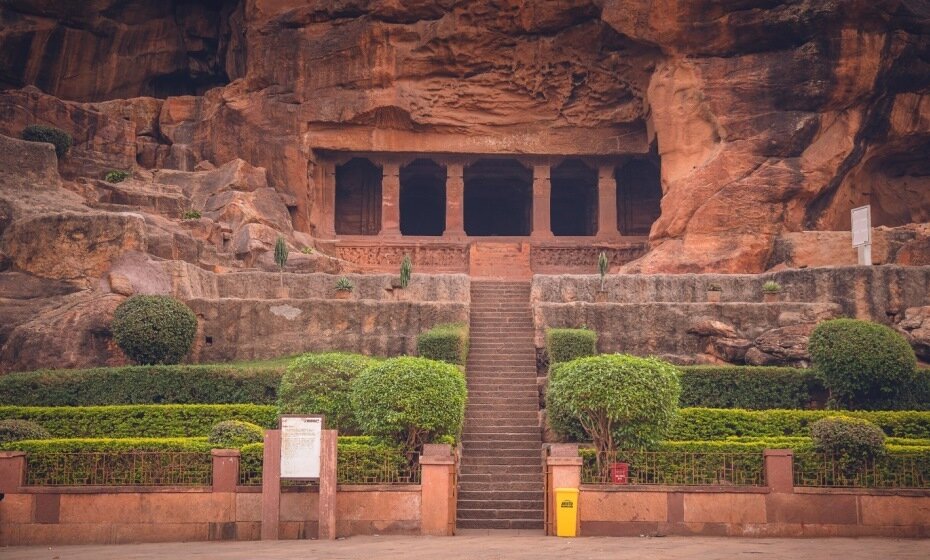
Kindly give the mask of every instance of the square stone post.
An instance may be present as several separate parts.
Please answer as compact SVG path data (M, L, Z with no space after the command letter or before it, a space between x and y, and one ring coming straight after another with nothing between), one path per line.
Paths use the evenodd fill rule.
M235 492L238 485L239 477L240 451L236 449L214 449L210 452L212 456L213 482L212 488L213 492L226 492L230 493Z
M463 165L459 163L451 163L446 166L447 173L446 184L446 222L443 237L458 238L465 237L464 222L464 190Z
M400 222L400 204L399 200L400 194L399 164L392 162L387 162L383 165L382 188L382 204L381 208L382 216L382 227L381 232L382 236L391 237L396 237L401 235L399 226Z
M261 540L277 540L279 536L280 504L281 490L280 476L281 470L281 430L266 430L264 438L261 513L262 520L261 533Z
M334 238L336 235L335 225L336 213L336 167L334 163L330 161L323 161L320 165L320 173L322 197L321 220L321 233L324 238Z
M763 454L764 462L765 482L772 493L794 493L793 465L793 452L789 449L778 449L774 450L766 449Z
M336 536L337 462L337 452L338 430L323 430L321 440L321 454L318 525L319 531L318 536L319 540L335 540Z
M596 239L602 241L619 240L620 236L617 221L617 186L613 165L600 165L598 175L598 231Z
M551 191L550 168L548 164L533 166L533 214L532 237L538 239L551 239L553 235L551 228Z
M421 467L421 535L450 536L454 534L455 524L455 513L456 491L454 482L455 466L455 457L452 453L452 447L447 444L430 444L424 446L424 450L419 460Z
M552 444L549 449L549 454L546 459L547 477L546 497L547 503L547 510L550 514L546 529L547 535L557 535L557 505L555 501L555 488L573 488L580 489L581 477L582 458L578 455L578 444ZM580 514L577 522L580 527ZM575 533L580 535L580 530Z
M2 451L0 454L0 493L9 494L14 494L19 492L19 488L25 484L26 478L26 453L19 451Z

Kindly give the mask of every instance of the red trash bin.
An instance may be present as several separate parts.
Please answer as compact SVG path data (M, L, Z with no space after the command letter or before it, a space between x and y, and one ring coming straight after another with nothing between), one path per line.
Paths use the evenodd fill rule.
M628 484L629 464L627 463L618 463L620 462L610 464L610 476L612 484Z

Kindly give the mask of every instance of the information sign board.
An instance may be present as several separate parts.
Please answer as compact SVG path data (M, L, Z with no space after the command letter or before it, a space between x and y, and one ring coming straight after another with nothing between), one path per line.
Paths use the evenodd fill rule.
M320 478L321 454L321 445L323 422L323 417L318 415L312 416L286 416L281 417L280 423L281 433L281 479L316 479Z

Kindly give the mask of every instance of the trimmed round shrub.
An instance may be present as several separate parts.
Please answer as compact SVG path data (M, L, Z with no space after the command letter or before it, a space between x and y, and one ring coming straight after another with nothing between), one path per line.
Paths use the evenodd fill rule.
M320 354L305 354L297 357L287 369L281 380L278 403L282 414L324 414L327 428L337 429L342 434L356 434L360 432L350 398L351 381L373 363L373 359L362 355L342 353L322 353Z
M852 409L871 409L894 408L899 396L908 396L916 382L916 358L913 350L904 337L887 326L867 321L848 319L835 319L819 323L810 336L809 349L814 367L819 371L835 405Z
M577 359L560 365L553 370L547 392L547 409L552 416L550 422L555 430L564 429L568 419L578 423L600 453L612 458L618 449L646 449L654 446L663 438L675 418L681 389L678 370L671 364L657 359L615 354Z
M837 457L859 460L869 459L882 455L884 451L885 434L880 428L868 420L843 416L833 416L824 418L813 423L810 428L813 444L816 451Z
M546 347L549 358L551 364L566 362L579 358L597 355L596 343L598 334L594 331L584 328L579 329L563 328L547 329L546 336Z
M243 421L232 420L218 422L212 427L208 438L208 442L215 447L230 448L238 448L250 444L263 442L264 432L263 428L255 424Z
M28 141L49 143L54 145L57 157L60 159L67 154L73 142L72 136L66 132L55 127L40 125L30 125L25 128L22 133L22 138Z
M114 313L111 329L116 342L123 352L132 360L143 365L178 363L191 349L197 327L197 319L191 309L182 302L172 297L152 295L137 295L129 298L118 306Z
M432 442L444 436L458 437L463 423L467 391L464 375L456 366L443 362L414 357L398 357L374 364L352 381L351 400L359 424L365 433L393 441L402 445L410 459L421 450L423 444Z
M17 441L26 440L38 440L51 438L51 434L42 426L32 421L16 419L8 419L6 420L0 420L0 444Z

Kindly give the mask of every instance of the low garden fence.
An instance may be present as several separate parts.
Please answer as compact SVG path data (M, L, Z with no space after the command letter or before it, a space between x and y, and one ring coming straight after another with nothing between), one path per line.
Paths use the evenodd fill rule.
M385 448L360 446L357 448L339 449L337 465L337 484L358 485L390 485L419 484L421 479L421 470L419 466L411 467L403 456L393 449ZM259 445L254 448L243 450L239 465L239 486L260 486L262 482L262 450ZM282 481L283 486L313 486L317 483L297 481Z
M763 453L744 453L662 451L620 451L612 458L601 453L600 460L594 450L586 449L582 451L582 484L607 484L619 482L634 485L661 485L684 486L719 485L742 486L765 486Z
M794 484L799 487L848 488L860 488L921 489L930 488L930 457L925 454L908 455L904 454L891 454L871 459L843 456L836 456L814 453L795 453L793 466Z
M212 460L210 452L121 452L32 453L26 455L26 486L211 486L213 475Z

